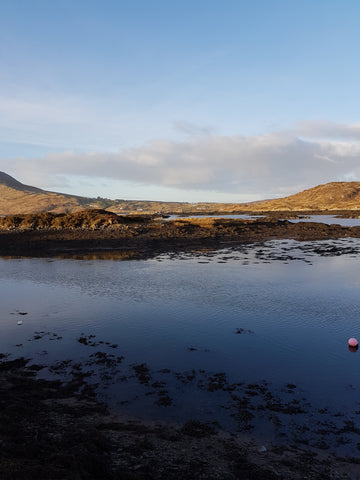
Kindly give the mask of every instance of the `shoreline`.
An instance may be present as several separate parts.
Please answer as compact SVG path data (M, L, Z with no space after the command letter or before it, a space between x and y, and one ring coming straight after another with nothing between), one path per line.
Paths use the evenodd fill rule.
M238 245L276 239L292 239L300 241L325 240L344 238L360 238L360 226L347 227L334 224L330 225L314 222L304 222L292 223L287 220L271 217L253 220L214 218L200 218L165 220L151 216L119 216L105 211L92 210L74 214L66 214L60 215L48 214L13 216L0 218L0 256L48 256L86 254L108 252L123 252L124 258L148 258L156 254L171 251L178 251L197 248L221 248L227 244Z

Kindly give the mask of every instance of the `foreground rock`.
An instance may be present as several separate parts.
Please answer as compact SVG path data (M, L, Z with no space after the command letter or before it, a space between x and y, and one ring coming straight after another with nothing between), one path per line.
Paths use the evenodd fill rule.
M223 434L212 427L194 420L179 427L157 423L147 424L132 420L122 420L111 415L103 404L96 401L91 387L80 372L67 382L39 380L35 373L43 367L36 365L28 366L28 361L23 358L12 360L1 354L0 369L0 443L0 478L7 480L35 479L39 480L52 479L160 479L229 479L335 479L358 478L358 465L350 464L343 460L294 447L260 447L243 438Z
M145 256L152 252L201 246L218 247L226 243L238 243L255 242L278 238L302 240L317 240L350 237L360 237L360 227L346 227L310 222L293 223L276 217L267 217L263 219L249 220L216 218L178 219L169 221L155 216L139 216L133 215L121 216L101 210L89 210L71 214L60 214L46 213L34 215L19 215L0 218L0 255L54 255L64 253L70 254L109 251L136 251Z

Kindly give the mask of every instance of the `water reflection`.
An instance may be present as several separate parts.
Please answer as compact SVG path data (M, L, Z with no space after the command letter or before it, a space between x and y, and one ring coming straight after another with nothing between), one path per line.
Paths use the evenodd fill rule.
M99 251L87 253L61 253L53 256L45 261L53 261L53 259L64 259L83 260L87 261L92 260L103 260L116 261L138 259L142 258L144 256L137 250L132 251L128 250L119 250L113 251ZM18 256L2 256L1 259L4 260L17 260L29 258L29 256Z

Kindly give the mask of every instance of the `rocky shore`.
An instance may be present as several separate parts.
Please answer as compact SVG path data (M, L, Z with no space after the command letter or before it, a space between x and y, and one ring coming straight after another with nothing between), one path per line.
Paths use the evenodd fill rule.
M249 437L224 433L211 425L192 420L182 425L173 425L156 422L143 422L111 415L106 406L96 400L93 386L87 382L88 376L80 369L74 370L71 378L67 381L38 379L36 375L44 366L31 364L24 358L11 359L1 353L0 368L0 440L1 444L0 461L0 478L7 480L89 479L128 480L156 479L160 480L195 479L247 480L268 479L359 479L360 469L356 462L323 454L317 451L292 445L279 447L269 445L259 447Z
M279 213L252 220L213 218L186 218L167 220L160 216L148 215L136 215L120 216L101 210L89 210L78 213L64 214L41 213L43 214L10 216L0 218L0 256L27 256L87 253L95 252L116 251L131 255L131 251L143 257L169 250L177 250L202 246L216 248L230 243L237 244L264 241L277 238L303 240L316 240L352 237L360 237L360 227L348 227L312 222L291 223Z

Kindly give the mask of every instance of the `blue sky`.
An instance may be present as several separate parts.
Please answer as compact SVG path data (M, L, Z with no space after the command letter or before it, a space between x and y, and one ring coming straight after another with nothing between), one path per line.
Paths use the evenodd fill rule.
M360 180L360 3L356 0L82 0L1 0L0 5L0 169L20 180L46 189L78 194L113 198L196 201L243 201L282 196L329 181Z

